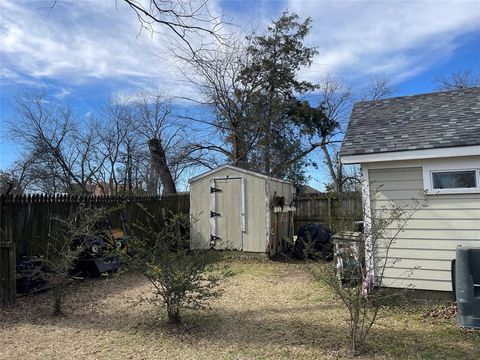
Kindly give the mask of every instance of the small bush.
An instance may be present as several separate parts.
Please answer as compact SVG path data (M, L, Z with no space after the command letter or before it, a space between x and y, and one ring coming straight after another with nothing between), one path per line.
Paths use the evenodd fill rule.
M228 266L218 264L221 259L219 253L213 250L190 250L189 243L189 222L187 217L183 215L173 215L158 222L151 214L146 213L144 224L135 224L134 229L134 236L129 242L132 251L131 264L143 273L153 286L154 297L152 303L166 307L169 323L181 323L181 312L182 308L199 309L207 307L210 299L220 297L223 291L219 286L224 280L233 275Z
M89 239L98 235L96 224L104 219L113 210L106 208L93 208L81 203L78 208L66 219L62 219L58 218L54 219L57 223L56 230L49 242L46 250L45 261L49 270L47 274L47 279L52 286L53 304L53 315L57 316L62 314L62 306L66 293L66 285L68 284L73 267L78 260L80 254L84 249L83 243L76 240L80 239Z
M386 268L393 265L398 259L390 256L390 249L409 221L418 209L425 207L425 203L417 203L413 206L404 207L391 203L389 208L382 209L386 216L375 216L371 221L371 225L365 228L362 232L352 233L355 218L344 220L342 226L336 226L340 233L347 237L351 237L351 245L341 248L336 257L342 257L343 266L338 268L339 264L322 264L311 267L315 277L329 287L340 300L348 311L349 315L349 334L352 353L357 354L362 352L367 337L372 327L378 319L380 311L386 306L392 303L401 303L405 300L406 290L388 291L381 286ZM406 271L404 280L407 281L411 271ZM402 285L406 288L410 288L409 283Z

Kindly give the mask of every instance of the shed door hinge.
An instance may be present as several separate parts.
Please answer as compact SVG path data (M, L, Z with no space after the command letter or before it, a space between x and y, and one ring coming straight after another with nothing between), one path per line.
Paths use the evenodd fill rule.
M223 189L219 189L214 187L210 187L210 193L221 192L222 190Z
M212 218L218 216L222 215L221 214L213 211L210 211L210 217Z

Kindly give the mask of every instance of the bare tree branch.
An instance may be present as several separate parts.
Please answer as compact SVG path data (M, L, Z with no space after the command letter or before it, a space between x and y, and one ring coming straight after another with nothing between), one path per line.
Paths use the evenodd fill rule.
M475 73L470 70L460 70L447 74L446 73L437 75L433 81L439 90L451 90L467 88L480 86L480 73Z
M156 33L156 26L159 25L168 28L173 34L175 39L179 39L182 44L186 46L192 59L205 44L196 42L209 38L210 42L223 43L224 38L221 33L224 24L221 16L212 15L208 7L208 0L150 0L146 1L134 0L123 0L135 13L140 24L141 28L152 33Z

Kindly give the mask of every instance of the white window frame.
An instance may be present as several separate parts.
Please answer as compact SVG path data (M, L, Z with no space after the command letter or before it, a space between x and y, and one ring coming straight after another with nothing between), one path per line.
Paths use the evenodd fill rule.
M451 194L463 194L480 193L480 164L478 161L470 160L464 160L460 161L447 161L440 163L425 164L423 167L423 178L425 193L428 195ZM455 172L458 171L475 171L476 177L476 187L472 188L458 188L436 189L433 188L433 173L440 172Z

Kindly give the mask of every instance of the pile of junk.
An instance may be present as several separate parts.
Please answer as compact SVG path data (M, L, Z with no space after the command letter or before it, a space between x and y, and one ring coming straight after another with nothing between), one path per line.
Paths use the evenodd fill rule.
M79 249L79 255L70 271L70 276L74 279L93 278L98 277L104 274L115 272L119 269L121 263L117 254L120 251L126 253L128 252L125 223L122 217L121 228L112 228L110 218L105 218L104 220L95 224L96 229L95 235L87 236L78 236L72 240L70 246L74 249ZM52 272L47 263L40 256L22 256L17 261L16 268L17 278L16 282L17 294L27 294L41 291L50 288L47 278Z
M353 272L357 262L361 258L360 253L362 250L362 243L363 221L356 221L351 232L334 233L331 229L324 224L318 223L307 224L300 227L294 240L293 249L293 256L298 259L305 260L306 258L329 261L333 260L334 262L337 275L343 282L347 282L351 280L351 273Z

